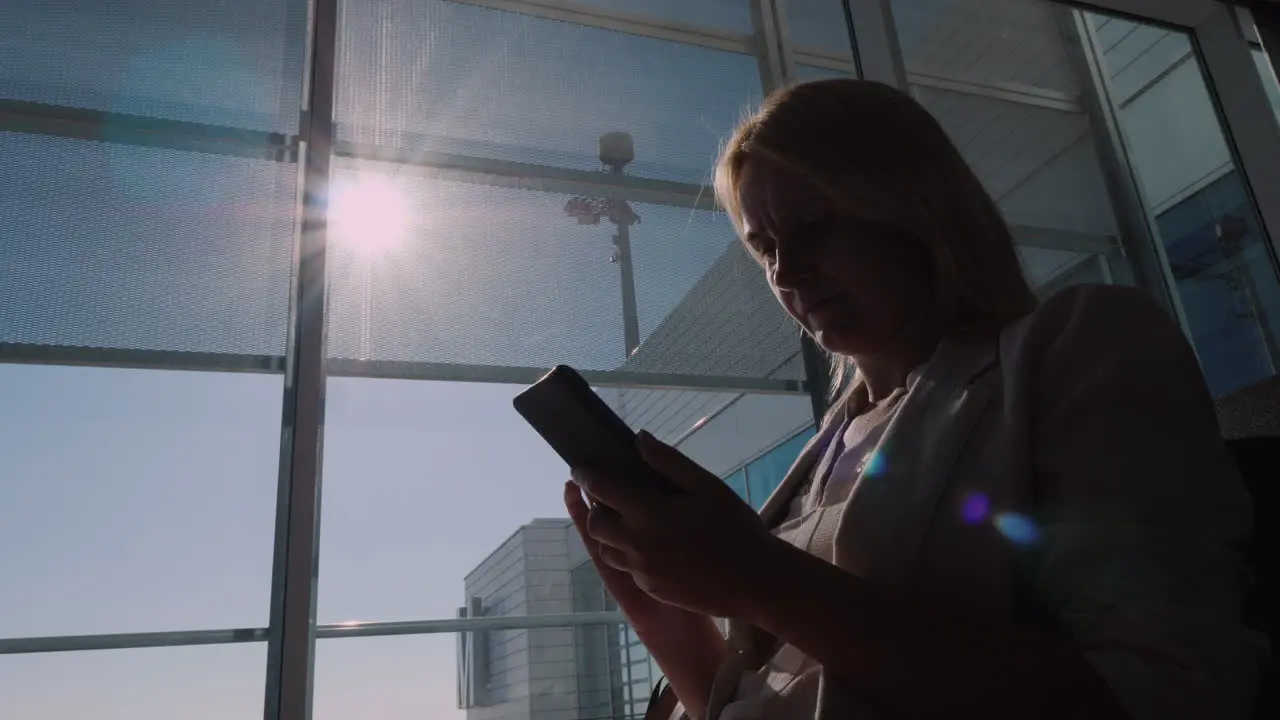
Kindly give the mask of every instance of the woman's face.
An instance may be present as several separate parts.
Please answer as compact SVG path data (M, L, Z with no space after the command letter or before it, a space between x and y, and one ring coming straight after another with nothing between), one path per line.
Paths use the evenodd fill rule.
M870 356L892 349L905 335L934 320L935 302L928 256L922 244L899 231L862 220L836 205L828 195L799 175L767 161L752 159L745 164L740 190L745 240L766 272L770 286L782 305L827 351L849 356Z

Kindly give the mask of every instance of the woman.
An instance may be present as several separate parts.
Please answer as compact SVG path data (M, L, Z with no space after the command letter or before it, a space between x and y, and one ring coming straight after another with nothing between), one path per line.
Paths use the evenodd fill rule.
M1250 503L1222 442L1196 358L1175 323L1136 290L1098 286L1068 289L1038 307L999 211L936 121L911 98L887 86L849 79L803 84L775 95L734 133L717 168L716 193L783 306L837 362L837 378L851 376L817 436L758 516L710 473L645 434L639 442L647 462L685 492L666 494L582 469L566 487L566 504L606 584L665 674L689 718L1015 717L1247 718L1255 688L1261 641L1239 623L1240 561L1231 548L1249 532ZM731 618L727 640L711 618Z

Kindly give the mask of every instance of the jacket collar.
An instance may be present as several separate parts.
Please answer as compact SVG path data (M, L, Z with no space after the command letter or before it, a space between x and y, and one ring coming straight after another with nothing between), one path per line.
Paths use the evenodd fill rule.
M903 586L910 581L927 531L948 478L981 411L985 409L999 382L997 342L993 341L973 342L944 341L921 369L877 447L878 461L865 463L835 534L834 563L874 582ZM771 528L783 519L797 489L804 484L843 424L831 421L809 442L785 478L761 510L762 520ZM759 667L773 650L774 641L767 632L731 621L729 642L744 655L749 666Z

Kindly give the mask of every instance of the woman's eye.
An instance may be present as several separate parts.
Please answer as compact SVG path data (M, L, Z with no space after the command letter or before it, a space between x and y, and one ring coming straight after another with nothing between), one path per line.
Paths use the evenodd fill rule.
M804 236L809 239L821 239L830 233L832 226L831 218L823 217L806 222L803 228Z

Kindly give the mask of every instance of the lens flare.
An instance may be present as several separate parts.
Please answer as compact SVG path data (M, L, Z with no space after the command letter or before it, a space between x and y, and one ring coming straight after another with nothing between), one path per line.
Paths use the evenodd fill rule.
M1041 540L1041 531L1037 524L1030 518L1021 514L1009 512L1002 512L995 517L994 522L996 529L1010 541L1020 546L1032 546L1038 544Z
M965 500L961 509L961 514L964 521L969 524L978 524L984 521L987 517L990 511L990 503L988 497L981 493L972 493Z

